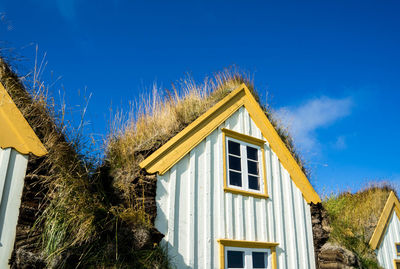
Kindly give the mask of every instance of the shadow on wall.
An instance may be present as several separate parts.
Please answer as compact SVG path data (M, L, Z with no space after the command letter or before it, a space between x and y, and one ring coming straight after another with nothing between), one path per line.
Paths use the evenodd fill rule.
M189 268L191 267L187 264L186 264L182 255L178 253L177 252L172 246L170 243L164 241L164 238L160 244L162 244L164 247L166 244L166 248L168 252L169 257L170 257L173 268ZM173 251L170 251L171 250Z

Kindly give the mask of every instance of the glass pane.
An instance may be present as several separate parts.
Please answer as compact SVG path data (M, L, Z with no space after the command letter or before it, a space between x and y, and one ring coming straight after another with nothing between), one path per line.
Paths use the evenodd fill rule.
M244 252L242 251L227 251L227 254L228 268L244 268Z
M248 160L248 173L251 174L255 175L259 175L258 162L256 162Z
M228 151L230 154L234 154L240 156L240 144L236 142L229 140L228 141Z
M400 243L396 244L396 247L397 253L400 253Z
M247 158L249 159L256 160L257 162L258 158L258 149L256 148L251 147L247 146Z
M247 177L249 178L249 189L258 190L260 190L260 186L259 177L251 176Z
M241 173L230 171L229 172L229 184L232 185L242 187Z
M241 171L241 161L240 157L237 157L229 155L229 168L234 170Z
M267 268L267 253L265 252L252 252L252 256L253 268Z

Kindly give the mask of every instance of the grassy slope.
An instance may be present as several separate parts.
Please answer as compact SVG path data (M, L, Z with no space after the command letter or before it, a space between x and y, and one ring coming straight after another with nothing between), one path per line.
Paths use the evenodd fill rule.
M330 196L325 198L323 204L328 213L331 224L331 229L330 241L337 243L354 252L360 258L361 262L365 268L378 268L376 257L374 253L370 248L368 243L373 233L388 197L393 188L385 184L374 184L355 193L345 192L335 195Z

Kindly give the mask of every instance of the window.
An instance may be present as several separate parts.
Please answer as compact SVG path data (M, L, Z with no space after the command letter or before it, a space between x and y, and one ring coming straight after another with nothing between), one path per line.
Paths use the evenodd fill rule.
M224 145L225 189L227 191L240 194L252 195L265 198L267 196L265 174L264 168L265 166L264 148L263 148L265 141L229 130L223 128L224 140Z
M219 239L221 255L221 261L220 268L228 269L235 268L240 268L247 269L251 268L264 269L277 269L276 258L276 249L277 243L250 241L233 240L225 239Z
M399 256L400 256L400 243L395 243L396 251L396 255Z
M261 151L259 147L230 138L227 138L227 146L228 174L228 183L229 187L237 187L246 190L261 192L260 168L259 161L261 156Z
M225 250L225 259L226 259L225 263L227 269L236 268L263 268L261 269L271 268L270 263L271 265L270 258L270 250L268 249L247 248L227 247Z

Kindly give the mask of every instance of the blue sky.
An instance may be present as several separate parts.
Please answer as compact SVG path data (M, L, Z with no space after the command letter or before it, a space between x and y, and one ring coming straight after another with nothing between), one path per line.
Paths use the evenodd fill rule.
M90 97L86 120L86 132L95 134L96 140L105 137L110 122L110 109L120 108L127 109L130 102L151 87L154 83L167 88L188 72L199 82L206 76L234 64L254 76L256 88L292 132L296 143L312 172L312 182L320 193L341 189L356 189L370 180L385 180L400 184L399 140L400 134L399 114L400 86L400 5L397 1L167 1L109 1L15 0L0 2L0 40L2 48L12 48L25 59L13 63L22 75L33 67L37 44L39 61L45 56L46 67L42 77L48 82L61 78L50 90L55 97L62 88L67 102L75 110L80 110L85 97Z

